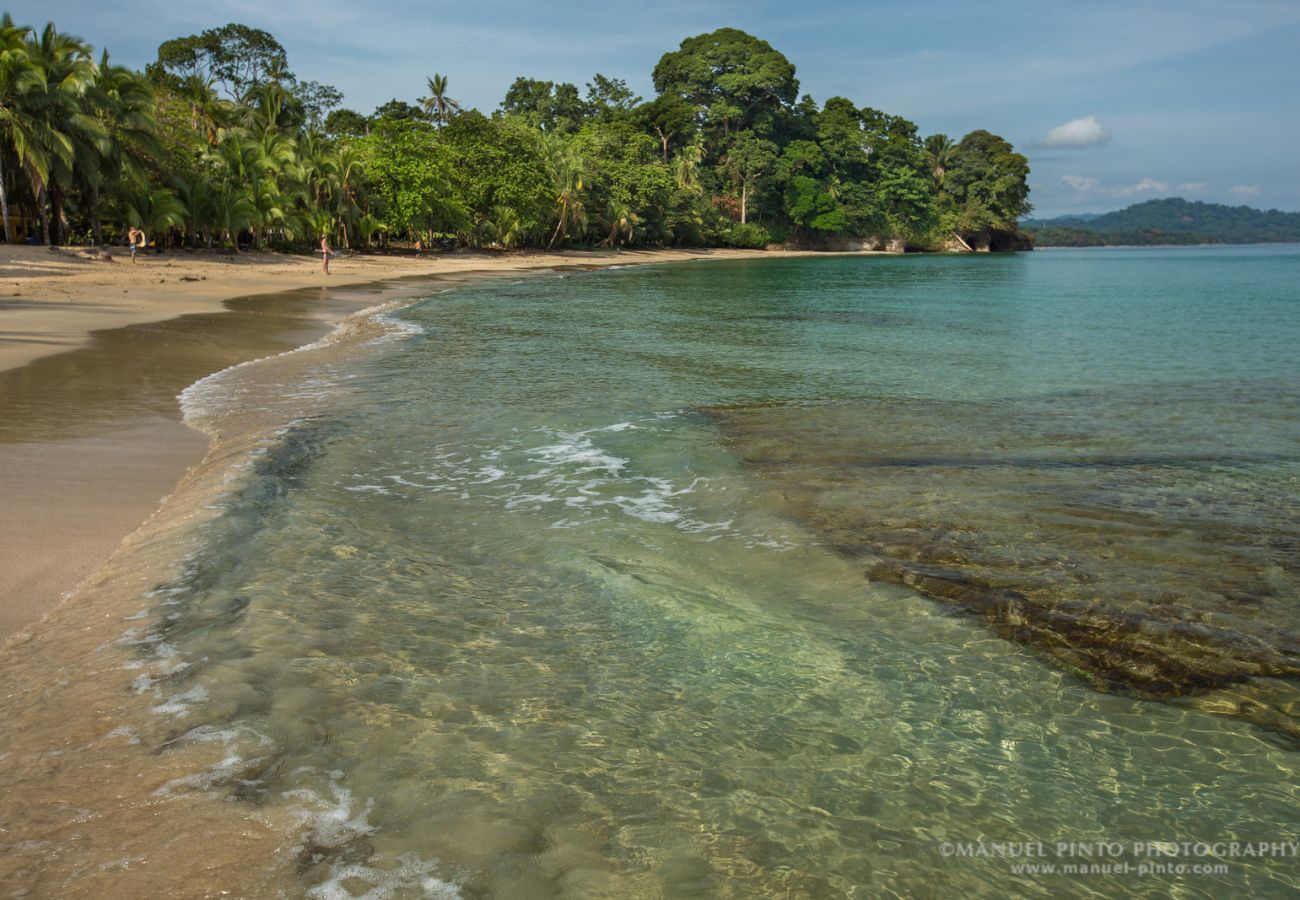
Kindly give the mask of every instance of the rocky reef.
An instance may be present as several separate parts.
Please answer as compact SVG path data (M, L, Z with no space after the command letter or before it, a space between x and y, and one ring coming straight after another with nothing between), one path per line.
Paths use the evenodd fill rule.
M866 578L915 590L956 614L977 617L998 636L1035 649L1050 664L1073 673L1095 690L1190 704L1210 712L1240 716L1300 744L1300 527L1284 499L1300 461L1276 447L1226 454L1210 432L1196 433L1174 414L1161 418L1141 396L1107 398L1111 415L1149 419L1141 444L1085 414L1097 398L1078 404L1061 397L982 403L864 401L813 406L715 407L703 411L718 423L749 471L775 493L790 517L817 535L835 552L860 564Z

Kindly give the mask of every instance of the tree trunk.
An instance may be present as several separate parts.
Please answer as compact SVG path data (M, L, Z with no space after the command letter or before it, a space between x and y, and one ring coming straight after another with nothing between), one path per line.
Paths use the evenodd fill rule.
M2 152L0 152L0 214L3 218L4 238L6 243L13 243L11 229L9 211L7 193L3 168Z
M748 184L748 181L742 183L741 204L741 216L740 223L743 225L747 223Z
M42 236L43 243L48 246L50 243L50 223L46 199L47 193L44 187L40 187L37 192L37 200L38 214L41 222Z
M959 243L969 252L974 252L970 245L966 242L960 234L954 231L954 236Z
M671 137L671 133L667 133L656 125L655 129L661 141L663 160L665 164L669 164L669 142Z
M62 245L65 241L65 234L63 210L63 198L61 189L56 184L51 187L49 194L51 207L51 215L54 244Z
M552 249L560 235L565 219L565 212L563 209L554 233L548 245L548 249Z
M103 242L102 223L100 219L98 211L99 199L99 191L97 187L91 189L90 202L90 218L94 242L96 246L103 246Z

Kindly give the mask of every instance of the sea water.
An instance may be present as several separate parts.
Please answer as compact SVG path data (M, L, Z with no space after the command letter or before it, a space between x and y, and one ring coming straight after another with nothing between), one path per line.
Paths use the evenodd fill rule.
M136 686L176 735L156 752L212 744L212 764L168 785L170 793L209 792L222 803L287 806L300 814L292 888L309 896L623 897L878 896L1296 896L1299 763L1294 728L1300 538L1295 519L1300 455L1300 247L1048 251L987 257L779 258L563 272L438 288L397 314L402 332L381 347L357 346L323 371L308 359L294 390L338 400L285 425L247 462L179 577L154 585L131 632L141 670ZM223 402L220 378L189 395L191 417ZM1038 863L1112 866L1062 875L1022 867ZM1226 842L1265 843L1268 852L1227 858Z

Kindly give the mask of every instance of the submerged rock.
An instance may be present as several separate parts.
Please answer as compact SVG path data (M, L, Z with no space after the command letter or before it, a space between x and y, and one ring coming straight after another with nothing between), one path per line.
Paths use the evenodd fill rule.
M1179 699L1208 712L1239 716L1300 741L1300 633L1295 616L1300 587L1300 528L1287 508L1288 487L1300 461L1275 447L1228 454L1213 431L1198 432L1174 409L1162 415L1144 397L1057 397L986 403L915 402L712 408L703 411L717 420L745 465L772 487L789 515L841 555L861 563L866 578L910 588L960 615L979 617L998 636L1035 649L1051 664L1073 673L1094 689L1152 699ZM1140 440L1109 422L1142 418ZM1101 403L1108 416L1089 420L1084 410Z

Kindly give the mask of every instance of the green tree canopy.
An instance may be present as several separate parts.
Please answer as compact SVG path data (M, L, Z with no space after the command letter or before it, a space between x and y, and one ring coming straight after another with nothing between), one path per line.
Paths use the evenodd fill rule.
M1027 180L1029 167L1027 158L1013 150L1012 145L1004 139L983 130L977 130L966 135L952 152L950 165L945 174L943 187L957 216L956 229L964 234L993 229L1015 231L1018 220L1031 210Z
M576 86L570 83L556 83L521 77L515 78L499 108L506 114L519 117L533 126L547 133L566 133L576 130L590 114L589 105L582 99Z
M149 73L159 79L171 78L173 83L193 74L209 78L221 85L232 99L239 99L250 89L269 80L294 80L288 72L286 53L281 44L267 32L237 23L231 23L199 34L169 40L160 45L156 61L148 67Z
M701 124L721 132L724 137L734 131L741 130L793 103L799 91L793 64L766 42L737 29L725 28L684 40L678 50L664 55L654 69L653 80L658 93L676 95L695 107Z
M369 135L357 141L370 187L383 205L388 226L396 230L431 230L456 232L468 227L468 217L463 207L456 201L452 187L453 162L451 152L436 139L436 132L431 124L413 119L380 118L373 126Z

